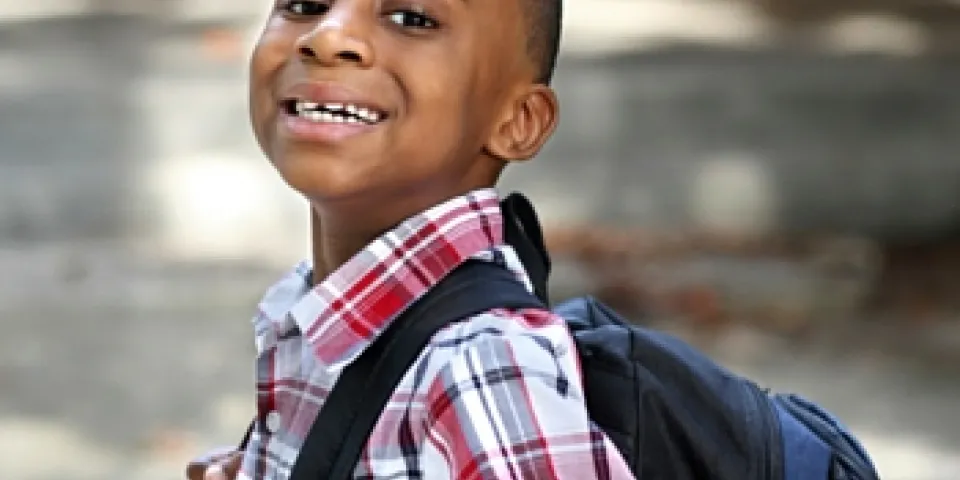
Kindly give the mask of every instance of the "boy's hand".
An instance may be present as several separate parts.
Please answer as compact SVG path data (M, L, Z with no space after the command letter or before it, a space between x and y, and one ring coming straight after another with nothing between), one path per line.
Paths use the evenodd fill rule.
M239 470L242 457L242 452L232 449L223 449L215 451L191 461L186 468L186 476L188 480L234 480Z

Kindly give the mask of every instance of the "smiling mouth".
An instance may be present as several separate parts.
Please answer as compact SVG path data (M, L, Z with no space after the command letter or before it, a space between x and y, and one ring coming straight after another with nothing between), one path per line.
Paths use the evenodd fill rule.
M308 120L317 123L337 123L375 125L382 122L386 119L386 114L377 110L355 104L333 103L319 103L296 99L288 99L281 104L286 114Z

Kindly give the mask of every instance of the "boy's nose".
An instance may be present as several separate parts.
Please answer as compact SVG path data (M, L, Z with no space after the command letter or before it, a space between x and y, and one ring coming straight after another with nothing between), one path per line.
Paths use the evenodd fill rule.
M362 67L369 67L373 61L373 50L369 42L366 38L365 30L358 20L351 20L350 15L337 15L331 11L312 29L298 39L297 46L299 54L304 60L319 63L326 66L333 66L345 64L352 64Z

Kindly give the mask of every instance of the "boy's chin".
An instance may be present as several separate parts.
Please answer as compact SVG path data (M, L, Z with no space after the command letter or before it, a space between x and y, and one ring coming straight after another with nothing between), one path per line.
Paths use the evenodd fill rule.
M320 207L351 203L367 198L371 187L369 176L339 172L334 173L329 169L317 168L286 168L278 166L280 174L286 184L292 189L313 204Z

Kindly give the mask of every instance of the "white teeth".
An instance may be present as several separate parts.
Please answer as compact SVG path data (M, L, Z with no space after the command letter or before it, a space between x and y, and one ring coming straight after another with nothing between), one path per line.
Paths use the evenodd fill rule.
M376 123L381 120L381 116L378 112L369 110L365 108L350 104L327 103L322 105L316 102L301 101L297 101L294 106L295 112L299 115L307 119L315 122L338 123L349 123L353 124L364 123Z
M375 123L380 121L380 114L377 112L371 111L364 108L358 108L355 114L359 117L368 122Z

